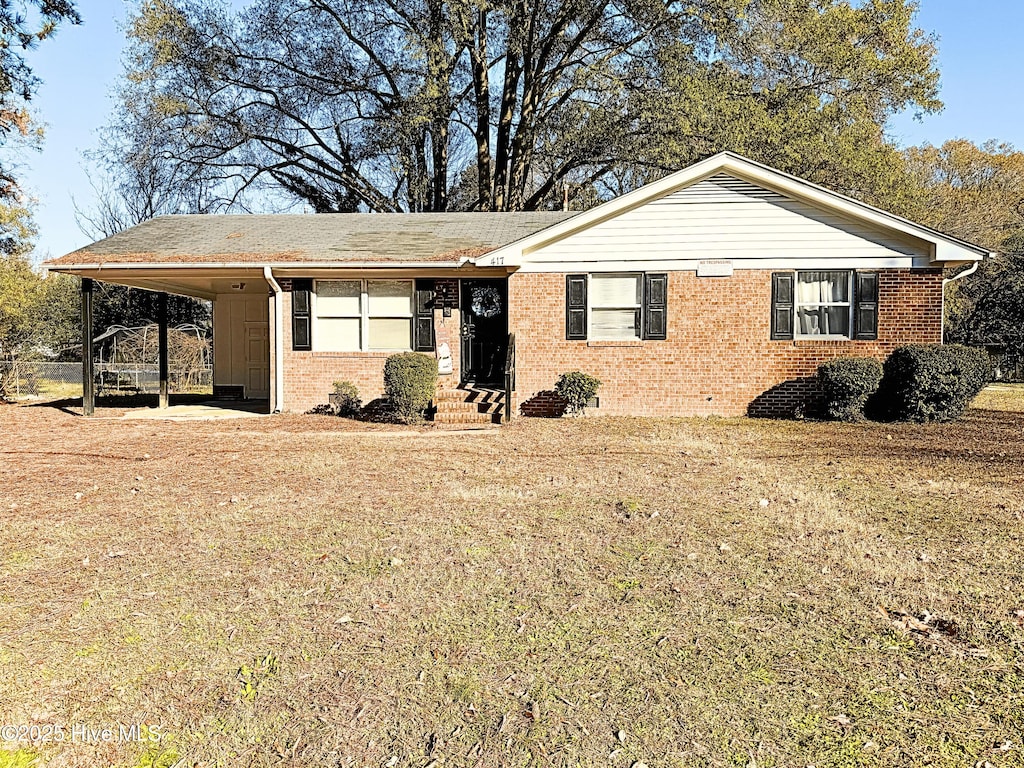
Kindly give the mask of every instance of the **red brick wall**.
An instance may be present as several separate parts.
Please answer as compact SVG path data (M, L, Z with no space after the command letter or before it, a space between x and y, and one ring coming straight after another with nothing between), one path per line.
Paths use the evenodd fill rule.
M813 378L819 363L842 355L870 355L882 359L897 345L914 342L936 342L940 340L942 272L937 270L880 270L878 341L770 341L770 271L737 270L731 278L697 278L693 271L669 273L669 324L667 341L604 342L565 341L565 274L515 273L509 279L509 329L517 334L517 408L526 415L550 415L560 409L552 390L559 373L580 369L601 378L599 414L670 415L790 415L813 404L815 393ZM335 381L353 381L365 403L383 395L383 367L389 352L298 352L291 350L291 287L283 280L284 406L287 411L303 411L326 401ZM446 319L439 310L434 314L437 339L447 338L454 357L455 373L441 379L442 387L459 384L459 310Z
M669 273L669 339L662 341L608 342L565 341L565 274L515 273L509 279L510 330L517 335L517 405L524 414L542 415L552 410L551 390L560 373L579 369L602 379L597 413L645 415L788 415L812 405L815 398L814 375L819 364L834 357L852 355L884 358L895 346L915 342L939 342L941 333L942 270L880 270L879 291L879 336L877 341L770 341L771 270L737 270L732 277L698 278L693 271Z
M383 395L383 367L391 352L337 352L293 351L292 346L291 305L291 281L282 281L283 295L283 318L284 410L293 412L310 410L315 405L327 403L335 381L350 381L358 388L362 402L366 404ZM446 335L453 354L454 374L440 377L443 386L457 386L459 376L459 320L457 309L450 318L443 318L439 309L435 313L435 329L439 340Z

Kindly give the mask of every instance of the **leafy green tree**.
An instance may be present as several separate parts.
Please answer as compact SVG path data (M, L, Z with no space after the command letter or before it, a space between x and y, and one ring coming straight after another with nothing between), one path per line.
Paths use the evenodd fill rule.
M917 2L901 0L698 0L685 4L646 0L491 0L257 0L240 12L215 0L145 0L130 24L127 84L116 120L135 140L121 155L154 157L178 178L200 185L207 208L290 205L298 201L320 211L528 210L560 206L568 188L574 206L589 204L724 148L735 150L870 200L904 197L901 155L883 140L885 119L899 110L933 111L939 107L933 41L912 25Z
M1012 145L990 141L979 147L966 139L949 140L939 147L928 145L906 149L906 166L913 183L917 202L913 214L915 219L940 230L994 250L1002 248L1008 239L1015 236L1024 225L1024 152L1017 151Z
M80 353L82 340L81 329L81 305L80 280L75 277L55 273L51 273L43 280L41 300L38 309L39 327L36 337L41 349L46 350L51 356L58 356L64 359L80 359Z
M996 255L984 261L975 273L956 282L947 289L947 341L969 344L993 344L1005 347L1012 363L1024 359L1024 154L1010 145L991 142L978 146L966 140L951 140L938 147L929 145L906 150L907 165L916 193L917 204L913 214L919 220L940 230L996 251Z
M142 289L104 283L99 283L96 287L94 310L94 325L98 331L117 325L128 327L139 327L157 322L158 316L158 293ZM171 294L168 298L168 321L171 326L182 324L192 324L207 331L211 330L211 312L209 302Z
M8 361L15 358L41 352L57 353L80 343L80 303L78 297L79 283L77 279L61 275L51 275L45 279L33 265L29 257L36 234L30 211L24 207L0 202L0 229L7 238L0 256L0 361Z
M38 309L42 292L42 281L24 255L2 254L0 258L0 360L9 360L14 358L34 336L38 329Z
M652 137L639 152L657 167L676 169L722 149L731 150L862 200L892 209L907 209L913 196L899 151L885 140L884 129L889 116L907 109L926 114L940 109L934 40L913 25L918 3L901 0L874 0L856 5L840 0L809 2L802 0L741 0L723 4L711 27L713 34L696 44L681 40L657 52L658 78L665 88L646 103L648 127L639 133Z
M80 24L80 18L71 0L0 0L0 147L13 138L30 139L39 132L31 119L27 108L39 82L26 61L23 54L54 34L61 23ZM11 168L0 162L0 199L11 201L18 196L18 186Z
M0 201L0 232L4 233L3 247L0 251L0 360L11 360L36 340L40 329L40 310L45 294L42 277L34 270L28 256L37 232L30 211L24 207Z

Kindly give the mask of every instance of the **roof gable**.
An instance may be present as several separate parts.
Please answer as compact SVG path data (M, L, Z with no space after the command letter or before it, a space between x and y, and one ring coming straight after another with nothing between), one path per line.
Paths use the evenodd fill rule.
M846 267L871 260L871 266L904 264L923 266L930 261L931 250L920 240L828 211L721 172L551 242L524 255L524 268L563 264L573 270L588 269L588 265L609 269L632 268L642 262L644 269L665 268L692 269L702 260L727 260L740 267L756 267L770 260L773 267L809 265L811 261L826 261Z
M686 203L699 204L760 202L784 206L861 238L866 242L880 244L897 254L916 256L927 261L955 265L979 260L988 254L986 250L736 155L721 153L525 238L476 259L479 266L502 264L519 266L543 259L540 252L545 251L552 256L560 243L568 248L568 238L583 240L588 229L595 234L613 220L630 215L642 208L654 210L659 206ZM637 244L637 252L645 249L642 242Z

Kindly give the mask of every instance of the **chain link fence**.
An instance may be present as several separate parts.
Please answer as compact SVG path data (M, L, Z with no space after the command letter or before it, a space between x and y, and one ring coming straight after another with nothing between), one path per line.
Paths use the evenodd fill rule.
M34 398L60 399L83 397L82 364L78 362L42 362L16 361L0 361L0 392L13 399ZM159 368L157 364L95 363L95 395L114 394L157 393L159 389ZM169 373L169 387L172 392L212 393L212 366L202 366L180 371L172 369Z

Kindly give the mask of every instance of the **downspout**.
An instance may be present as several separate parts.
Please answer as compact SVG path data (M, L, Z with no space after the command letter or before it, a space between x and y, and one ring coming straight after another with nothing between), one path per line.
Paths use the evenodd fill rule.
M283 410L284 379L283 368L284 347L283 342L283 314L282 297L283 291L273 275L270 266L265 266L264 271L264 276L274 293L274 338L275 344L274 367L274 389L271 407L272 412L279 413Z
M945 313L945 291L946 285L955 282L976 272L980 265L980 261L975 261L971 267L957 274L950 278L944 278L942 285L942 303L940 323L940 343L944 343Z

